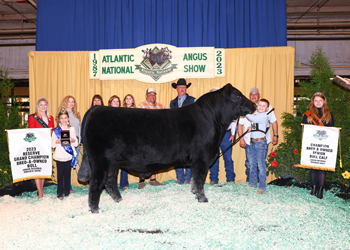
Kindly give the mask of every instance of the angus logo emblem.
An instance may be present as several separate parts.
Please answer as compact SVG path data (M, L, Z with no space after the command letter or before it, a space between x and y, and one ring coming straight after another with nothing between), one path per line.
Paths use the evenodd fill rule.
M328 138L327 132L324 130L317 130L316 134L312 135L317 139L322 140Z
M169 59L172 59L172 52L168 47L164 47L160 49L156 46L153 49L149 48L142 50L143 54L143 60L142 60L140 65L134 65L136 66L136 70L138 70L143 74L148 75L154 79L156 82L163 75L171 73L174 69L176 69L177 64L172 64L171 60Z
M30 143L35 140L37 139L34 134L35 133L28 132L30 133L27 133L25 138L23 139L26 141Z

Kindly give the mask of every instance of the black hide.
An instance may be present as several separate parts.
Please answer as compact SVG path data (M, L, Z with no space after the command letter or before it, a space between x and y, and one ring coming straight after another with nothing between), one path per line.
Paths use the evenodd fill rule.
M209 167L215 162L219 153L218 148L230 123L239 117L255 111L255 105L238 90L228 83L218 91L206 94L201 97L193 104L181 108L157 110L120 108L97 106L90 109L85 122L84 135L84 151L82 165L77 177L82 181L90 181L89 196L89 205L92 212L98 212L98 208L101 191L105 187L113 199L117 202L122 200L118 187L117 174L120 167L130 172L140 174L141 176L174 166L186 166L191 168L192 176L192 183L191 190L196 196L199 202L208 202L204 192L204 184Z

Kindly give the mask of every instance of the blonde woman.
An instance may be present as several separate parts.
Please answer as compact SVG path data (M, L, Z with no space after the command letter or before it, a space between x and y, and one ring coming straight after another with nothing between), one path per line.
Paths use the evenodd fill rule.
M54 119L49 113L49 107L48 102L45 97L40 97L37 102L36 107L36 111L35 113L30 115L28 119L28 127L31 128L51 128L51 132L54 128ZM43 189L44 185L45 179L41 178L36 178L35 181L38 192L38 199L41 199L45 193Z

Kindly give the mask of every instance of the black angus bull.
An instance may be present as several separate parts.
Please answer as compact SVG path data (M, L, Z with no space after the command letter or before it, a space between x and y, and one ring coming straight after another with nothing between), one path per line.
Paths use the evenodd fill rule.
M255 105L229 83L218 91L206 94L201 97L193 104L181 108L157 110L118 108L99 106L94 107L89 110L86 119L84 131L84 151L81 169L79 171L78 176L81 181L89 181L89 206L92 213L97 213L99 209L100 194L105 186L114 201L118 202L122 200L118 187L117 175L120 167L130 172L146 176L157 171L175 166L180 167L186 166L191 168L192 176L192 184L191 189L200 203L208 201L204 193L204 184L209 167L215 162L219 153L218 148L230 123L239 117L255 111Z

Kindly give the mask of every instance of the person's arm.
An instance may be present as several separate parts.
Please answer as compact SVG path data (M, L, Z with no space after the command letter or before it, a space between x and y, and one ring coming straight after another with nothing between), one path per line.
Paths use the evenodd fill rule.
M48 116L48 125L51 129L51 132L53 132L54 126L54 119L51 115L49 118Z
M238 125L238 129L237 132L238 130L238 135L241 136L242 136L243 132L243 125L239 123ZM244 137L240 138L240 146L243 148L247 147L246 146L246 144L244 138L242 138Z
M236 130L236 126L237 120L232 122L231 123L229 127L229 128L231 132L231 137L230 135L229 141L233 142L232 143L234 142L234 138Z
M28 120L28 128L36 128L36 123L37 123L35 119L32 115L29 115Z
M70 127L70 132L71 146L77 147L78 145L77 137L76 136L74 127Z
M275 145L278 144L278 126L277 119L273 124L272 122L272 126L273 134L274 134L272 142L274 146Z
M307 115L304 114L303 116L302 123L304 124L308 124L308 119Z
M58 143L59 145L61 143L59 139L57 139L56 135L53 131L52 133L52 148L54 148L55 149Z

